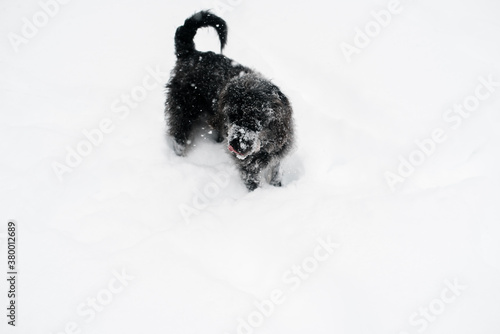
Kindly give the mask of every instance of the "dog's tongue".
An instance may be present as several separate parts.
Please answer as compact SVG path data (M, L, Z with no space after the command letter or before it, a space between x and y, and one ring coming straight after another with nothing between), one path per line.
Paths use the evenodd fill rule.
M228 147L228 148L230 151L235 153L239 155L242 155L234 149L230 144Z

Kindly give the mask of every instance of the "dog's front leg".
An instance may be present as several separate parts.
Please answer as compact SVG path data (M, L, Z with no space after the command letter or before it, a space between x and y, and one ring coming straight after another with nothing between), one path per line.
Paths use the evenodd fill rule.
M223 130L219 130L218 129L214 130L216 131L216 142L219 143L223 142L224 141Z
M280 163L278 160L278 162L274 164L271 168L271 175L270 184L274 186L281 187L282 171L280 167Z
M173 148L175 153L179 156L185 156L186 144L182 143L183 142L174 138L173 141Z
M260 172L261 170L257 164L251 164L247 165L241 166L241 175L242 179L246 186L249 191L252 191L259 187L260 183Z
M227 132L227 129L225 125L225 120L224 115L220 114L217 114L209 123L215 132L216 137L215 138L216 142L219 143L223 142L225 138L224 134L228 133Z

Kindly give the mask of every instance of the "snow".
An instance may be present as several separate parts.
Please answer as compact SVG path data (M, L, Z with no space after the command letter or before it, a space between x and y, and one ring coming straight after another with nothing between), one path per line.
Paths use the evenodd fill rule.
M7 280L0 280L2 312L1 333L290 333L395 333L498 333L500 329L500 244L499 207L500 85L499 3L485 0L436 1L275 2L261 1L72 1L65 4L31 0L16 4L4 3L0 12L0 97L0 188L0 254L2 272L6 275L7 221L14 220L18 226L18 310L16 328L7 325ZM226 55L270 78L290 99L294 109L297 147L284 164L284 187L276 188L266 184L250 194L245 188L224 144L216 144L206 129L197 134L186 157L177 157L165 135L163 87L175 62L173 36L177 27L195 11L212 7L228 22L229 32ZM198 49L218 51L221 47L214 31L203 28L195 38ZM359 48L347 58L340 45L355 45L357 31L376 28L376 16L382 23L365 38L357 36ZM33 35L15 49L9 40L10 33L22 34L23 29ZM22 28L35 17L44 25L38 29ZM53 13L44 23L41 4ZM387 172L397 176L392 188L387 180Z

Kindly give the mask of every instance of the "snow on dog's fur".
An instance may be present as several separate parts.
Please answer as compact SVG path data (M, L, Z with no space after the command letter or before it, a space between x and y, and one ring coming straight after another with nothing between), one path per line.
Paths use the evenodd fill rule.
M227 29L225 21L208 11L202 11L187 19L176 31L175 42L177 61L167 86L166 115L170 134L174 140L174 149L177 155L184 155L195 122L205 116L208 123L217 133L217 142L224 141L235 162L239 167L243 181L249 190L253 190L260 185L261 171L267 167L271 168L271 185L281 186L280 160L290 151L293 141L293 131L292 108L286 96L273 84L258 73L237 63L221 54L196 51L193 40L198 28L211 26L218 32L222 51L227 39Z

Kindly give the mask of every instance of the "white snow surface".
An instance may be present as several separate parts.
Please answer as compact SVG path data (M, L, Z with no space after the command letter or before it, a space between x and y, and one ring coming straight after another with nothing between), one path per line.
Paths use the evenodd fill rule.
M500 216L499 211L500 87L479 85L486 80L500 82L500 3L488 0L430 1L401 0L399 12L348 62L340 48L343 42L353 45L356 31L375 19L371 13L386 9L391 1L138 1L72 1L60 6L56 14L15 52L8 34L21 34L24 24L42 10L38 0L0 4L0 157L0 277L7 276L7 221L17 222L18 271L16 328L7 324L7 281L0 279L0 333L192 333L331 334L500 333ZM173 36L177 26L196 11L214 7L228 23L229 37L224 54L272 79L293 102L297 147L284 164L284 187L264 186L250 193L245 189L224 145L215 143L204 128L198 133L186 157L177 157L165 135L164 86L175 61ZM411 156L421 164L392 191L385 172L397 173L400 160ZM201 29L195 39L199 50L220 50L214 30ZM86 153L81 162L73 156L71 171L57 177L53 163L65 164L69 149ZM455 104L480 102L471 113L447 113ZM429 156L417 152L417 141L427 143L434 134L445 141L427 145ZM98 127L108 132L99 137ZM90 145L85 133L96 143Z

